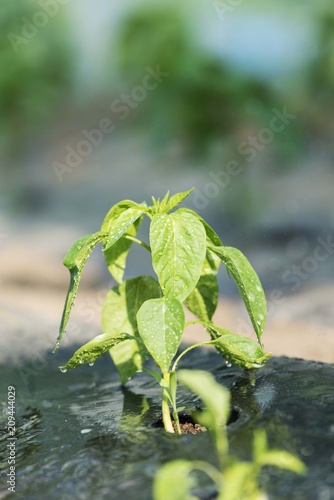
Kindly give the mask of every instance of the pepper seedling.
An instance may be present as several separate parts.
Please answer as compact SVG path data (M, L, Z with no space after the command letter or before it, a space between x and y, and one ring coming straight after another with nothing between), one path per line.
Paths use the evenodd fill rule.
M202 425L207 427L212 436L218 467L204 460L195 461L179 459L164 464L158 471L154 480L153 491L154 500L183 500L200 498L191 494L193 489L198 489L198 472L205 473L216 486L218 500L257 500L261 498L267 498L261 490L258 483L259 476L262 468L269 465L300 474L306 473L306 468L303 462L296 456L285 450L268 448L267 437L264 429L255 430L253 442L253 456L251 461L240 461L229 454L228 436L226 428L230 410L230 395L228 390L217 383L213 376L209 373L198 370L180 370L177 375L181 383L202 399L205 406L204 410L195 414L195 419Z
M94 247L101 242L107 266L117 285L107 293L102 310L102 333L77 350L65 366L59 368L64 372L85 363L91 364L109 351L124 385L137 372L146 371L156 378L162 387L162 413L164 426L167 431L174 432L169 406L170 403L178 432L180 432L176 402L176 367L181 357L192 348L206 344L213 344L221 355L229 362L248 369L261 367L270 355L264 353L261 340L266 318L266 300L259 278L247 259L238 249L223 245L217 233L194 211L188 208L179 208L172 212L193 190L169 196L169 191L161 201L152 197L153 205L125 200L114 205L105 217L100 232L84 236L71 247L64 260L64 265L69 269L71 278L55 350L59 347L74 303L82 272L88 258ZM225 265L229 274L234 280L245 305L258 340L258 344L246 337L232 333L211 321L218 302L218 288L217 275L221 262ZM150 276L141 276L127 280L123 280L128 253L133 242L140 245L151 253L153 269L157 275L157 280ZM201 323L210 335L210 340L190 346L175 360L185 327L195 322ZM137 239L137 232L144 215L150 218L149 244ZM150 354L161 371L145 370L144 363ZM184 305L199 319L185 323Z

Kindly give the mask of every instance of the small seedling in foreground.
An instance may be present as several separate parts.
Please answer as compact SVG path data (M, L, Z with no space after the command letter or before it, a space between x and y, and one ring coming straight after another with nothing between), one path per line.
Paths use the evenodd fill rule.
M269 465L299 473L304 473L306 468L299 458L284 450L274 449L268 449L265 430L257 430L254 435L253 450L253 461L239 461L228 454L228 441L226 427L229 415L230 403L230 395L227 389L218 384L210 373L194 370L179 370L178 375L180 382L202 399L205 405L205 410L196 414L195 418L200 424L207 427L212 435L219 466L217 468L205 461L175 460L167 463L158 470L154 483L154 500L194 500L199 497L192 496L190 491L198 486L196 472L200 471L208 476L215 485L218 493L217 500L257 500L267 498L260 489L258 482L258 478L262 468Z
M270 354L263 353L261 340L266 318L266 300L259 278L245 256L237 249L223 245L217 233L195 212L187 208L180 208L170 214L193 190L170 196L168 192L161 201L153 198L153 205L125 200L114 205L106 216L101 228L97 233L84 236L71 247L64 260L64 264L70 271L71 279L56 346L58 348L74 303L82 272L90 253L97 244L102 242L104 255L109 271L118 284L107 293L102 310L102 334L81 347L61 370L65 371L85 363L93 364L97 359L109 351L124 384L137 372L143 371L146 358L151 355L161 372L146 370L158 380L163 390L162 412L165 429L174 433L169 407L171 403L174 420L180 433L176 403L176 369L179 359L192 348L205 344L213 344L221 355L229 362L248 369L261 367ZM234 334L211 322L218 303L217 272L222 261L229 274L234 280L246 307L258 340L258 344L246 337ZM123 280L128 252L133 243L139 244L151 253L153 268L159 281L149 276L141 276L128 280ZM201 323L212 339L189 347L175 360L185 327L195 322ZM135 237L144 215L150 218L149 245ZM185 324L184 305L199 319Z

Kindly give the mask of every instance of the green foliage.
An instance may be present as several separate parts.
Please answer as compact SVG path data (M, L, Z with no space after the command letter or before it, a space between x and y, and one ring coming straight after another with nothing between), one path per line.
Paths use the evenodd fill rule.
M219 465L219 469L204 461L175 460L163 465L158 471L154 480L153 493L154 500L163 500L175 498L182 500L197 499L192 494L192 489L198 486L196 472L200 471L208 476L216 485L219 500L258 500L263 494L257 481L262 468L269 465L301 474L305 472L306 468L299 458L284 450L268 449L266 434L264 430L257 430L254 435L252 462L240 461L228 454L228 440L226 428L229 415L230 401L229 391L215 381L214 377L210 373L194 370L179 370L178 375L179 381L203 400L205 407L203 412L195 414L195 418L201 425L205 425L212 434Z
M75 368L83 364L92 364L98 359L109 351L113 347L117 345L122 342L128 341L131 337L127 334L120 334L116 336L105 334L101 334L96 337L78 349L67 363L66 365L60 367L61 371L65 371L69 369Z
M94 247L105 238L106 234L99 232L98 233L86 235L78 240L69 250L64 259L63 264L69 269L71 277L70 284L62 317L59 335L56 344L56 349L59 347L62 336L64 334L75 300L83 269L90 254Z
M66 94L70 86L72 77L71 52L67 27L64 17L65 7L59 4L59 12L54 18L50 18L47 27L36 27L33 22L34 16L42 8L37 0L27 0L12 2L1 2L0 28L3 35L0 41L0 116L1 150L12 156L22 153L24 140L48 120L53 119L60 101ZM27 28L27 22L31 23Z
M189 475L191 474L193 468L192 463L184 460L176 460L166 464L164 467L159 470L155 478L153 495L155 500L193 500L197 498L189 494L191 490L196 484L195 478Z
M204 226L191 214L175 212L170 215L166 214L158 214L154 216L151 223L150 236L150 240L152 252L152 261L153 267L159 279L164 295L168 297L175 298L183 302L190 294L199 280L206 252L205 240L206 241Z
M108 249L104 249L104 255L109 271L112 276L118 283L122 282L126 265L127 257L132 244L131 240L124 236L120 236L122 237ZM134 237L136 236L139 227L142 219L140 216L127 230L127 236Z
M137 85L143 78L143 67L159 68L170 75L163 83L156 88L148 100L142 103L139 112L143 116L148 116L146 123L151 123L152 135L157 138L159 143L176 137L198 152L204 149L210 140L231 134L238 128L243 116L248 122L249 116L245 116L245 101L251 97L267 104L269 109L275 101L271 97L271 90L258 79L243 75L233 69L210 51L199 46L197 22L191 22L195 17L198 6L194 4L191 16L187 6L181 2L171 1L156 2L147 0L131 10L119 27L118 44L118 68L122 84L129 86Z
M83 268L93 248L101 241L108 268L119 284L109 291L103 304L102 317L102 328L110 342L110 353L124 385L137 371L143 371L146 357L149 353L162 373L154 371L150 372L159 382L163 390L163 418L166 429L173 433L169 410L169 403L173 410L173 415L179 429L176 401L176 366L182 355L198 345L213 344L222 355L232 363L247 369L261 367L269 356L263 352L261 340L266 314L266 302L261 284L252 266L239 250L224 246L215 231L194 211L187 209L177 209L171 213L192 191L191 190L169 197L169 192L161 201L153 198L153 205L139 204L129 200L125 200L114 205L108 213L99 232L83 237L70 248L63 262L70 272L71 280L56 347L58 347L73 307ZM217 274L222 261L234 280L244 301L260 345L247 338L232 333L214 324L212 320L218 301ZM139 244L151 252L153 268L159 281L147 276L141 276L128 280L123 280L127 256L132 242ZM184 303L210 334L211 339L189 347L173 362L181 342L185 326ZM71 368L107 353L107 342L98 348L93 341L78 351L66 366ZM144 214L151 219L149 236L150 246L136 238L137 230Z
M184 329L185 321L184 311L182 305L177 299L173 298L163 297L163 298L147 300L141 307L137 315L138 326L141 337L145 345L153 358L163 373L167 372L180 344Z
M152 277L146 276L142 276L122 282L109 291L105 299L102 310L102 330L117 339L119 332L127 332L134 337L131 341L121 343L114 347L110 352L112 358L119 372L122 384L125 384L129 378L142 369L145 360L147 356L147 350L144 345L139 334L137 322L137 314L141 306L150 299L160 297L160 289L159 285Z
M263 289L260 280L249 262L243 254L238 249L230 247L213 247L209 246L209 249L219 257L225 265L228 271L235 282L246 307L259 341L261 346L261 338L265 324L266 318L266 301Z
M217 349L227 361L231 362L231 363L246 369L259 368L270 356L270 354L265 354L259 345L258 345L250 339L244 336L231 333L226 329L220 327L212 323L207 323L207 328L212 338Z

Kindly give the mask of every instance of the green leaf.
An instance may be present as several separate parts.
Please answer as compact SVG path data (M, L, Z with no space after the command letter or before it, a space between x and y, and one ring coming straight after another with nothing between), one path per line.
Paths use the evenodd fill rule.
M293 472L301 474L306 472L306 467L304 463L297 457L293 455L289 452L284 450L269 450L260 456L257 462L263 466L267 465L276 466L276 467L289 470Z
M220 238L211 226L198 214L194 211L190 209L186 208L182 208L178 210L178 212L183 213L188 213L192 215L203 224L205 230L208 243L214 246L221 246L223 245Z
M197 485L197 481L190 474L194 468L194 467L191 461L181 460L175 460L166 464L159 469L154 479L153 494L154 500L196 500L198 497L191 496L191 489Z
M101 334L96 337L78 349L71 358L66 365L59 367L62 371L75 368L83 364L93 363L99 358L108 352L109 349L118 344L123 343L129 342L129 334L120 334L117 336L113 336L106 334Z
M267 439L266 432L262 429L256 431L254 435L253 452L254 462L262 466L270 465L289 470L296 473L303 473L307 470L305 464L297 457L285 450L273 449L269 450L267 444Z
M117 282L120 283L122 282L126 265L126 261L132 242L132 241L123 236L107 250L104 250L104 254L107 265L110 273ZM138 218L134 224L127 229L126 234L132 236L136 236L137 231L143 217Z
M187 191L178 193L170 197L170 198L166 206L165 211L168 212L173 209L177 206L182 203L184 199L188 197L190 193L195 189L193 188Z
M257 484L257 475L258 473L252 462L237 462L230 466L223 472L224 478L221 491L219 493L217 500L260 500L262 496Z
M211 275L216 276L218 273L219 268L221 263L221 259L215 254L209 250L207 249L206 253L206 257L203 264L202 275Z
M203 226L195 217L188 213L181 213L178 211L169 215L165 214L158 214L153 217L150 229L150 238L152 253L152 259L153 267L157 275L165 297L175 298L182 302L187 298L194 288L200 277L202 268L206 253L205 240L205 232Z
M104 245L104 251L106 251L121 238L121 237L135 221L141 217L148 210L145 204L138 204L129 200L125 200L120 202L112 207L105 218L101 228L101 231L108 233L108 237Z
M211 275L202 275L195 288L188 298L186 299L185 304L191 312L197 316L200 320L205 321L210 321L216 309L218 301L218 285L216 276Z
M219 292L218 282L216 277L221 261L217 256L208 250L207 250L205 259L203 265L201 276L195 288L186 300L185 304L189 310L201 320L207 322L211 320L216 310L218 304Z
M231 247L210 247L210 250L220 257L236 284L247 310L260 344L262 346L261 339L266 320L266 298L260 281L255 271L245 256L238 249Z
M117 345L111 349L110 353L113 360L120 375L122 384L126 383L129 377L132 377L137 371L142 369L143 363L147 355L147 351L140 340L137 324L136 315L142 304L147 300L153 298L160 297L161 291L158 283L152 277L146 276L142 276L129 280L125 281L108 292L102 308L102 330L112 336L117 337L120 332L126 332L138 338L138 340L134 339L126 343Z
M230 395L228 390L217 382L216 381L211 373L199 370L180 370L177 372L178 380L190 390L203 400L206 409L202 412L197 414L196 417L201 423L212 430L216 430L221 431L221 426L226 426L230 411Z
M63 263L70 271L70 284L65 303L60 328L54 351L55 352L59 346L67 325L71 311L73 307L80 281L82 272L88 258L94 247L106 237L106 234L102 232L97 232L97 233L84 236L74 243L65 256Z
M271 353L265 354L259 345L245 336L234 334L225 329L213 324L207 324L206 326L212 339L216 340L215 345L216 348L226 360L236 365L247 369L260 368L271 355Z
M168 190L164 198L158 204L159 209L158 212L160 213L164 213L168 210L166 208L167 206L168 200L170 192Z
M147 349L163 373L168 371L173 358L175 355L180 344L184 328L185 320L182 304L176 299L164 298L148 300L142 305L137 314L138 329L141 337Z

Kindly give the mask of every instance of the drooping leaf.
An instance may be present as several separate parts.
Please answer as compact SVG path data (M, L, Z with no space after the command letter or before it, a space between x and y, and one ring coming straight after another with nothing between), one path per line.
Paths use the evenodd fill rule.
M139 336L136 317L137 312L143 303L148 299L160 297L161 291L158 283L152 277L146 276L142 276L123 282L109 291L105 299L102 310L102 330L112 336L117 337L120 332L127 332L135 337ZM147 355L147 351L140 340L133 339L126 343L117 345L111 349L110 353L113 360L120 375L122 384L126 383L129 377L132 377L137 371L142 369L143 363Z
M216 381L211 373L200 370L180 370L177 372L178 380L190 390L203 400L206 409L197 416L201 423L212 430L219 430L226 425L230 411L230 395L228 390L217 382Z
M187 198L194 189L193 187L192 189L191 189L187 191L178 193L170 197L170 198L165 208L165 211L168 212L173 209L177 206L182 203L185 198Z
M100 242L106 238L106 234L102 232L99 232L87 235L81 238L71 246L64 259L63 264L70 270L70 284L65 303L60 328L54 351L56 351L60 344L61 339L65 331L75 300L81 277L82 272L88 258L94 247Z
M260 345L262 345L261 338L264 329L266 318L266 298L260 281L255 271L245 256L237 248L221 246L222 247L209 247L216 255L220 257L236 284L247 310L257 336Z
M195 477L189 475L194 468L194 466L191 461L181 460L172 461L162 466L158 471L155 477L154 481L153 494L154 500L195 500L199 498L191 495L191 489L195 487L197 483Z
M223 328L217 325L211 324L206 325L212 339L216 341L215 346L216 348L226 360L236 365L247 369L260 368L263 364L271 355L271 353L265 354L259 345L245 336L234 334Z
M75 368L83 364L91 363L92 364L99 358L108 352L110 348L117 345L117 344L130 342L128 334L120 334L117 336L112 336L108 334L101 334L96 337L78 349L67 363L66 365L59 367L62 371Z
M177 299L164 297L163 298L148 300L142 305L137 314L138 329L141 337L147 349L163 373L169 370L172 360L175 355L180 344L184 328L185 318L182 305Z
M107 250L104 250L104 254L105 258L109 271L113 277L118 283L122 282L126 265L127 256L133 242L124 236L123 236ZM134 224L127 229L126 234L132 236L136 236L137 231L143 217L138 218Z
M153 267L157 275L165 297L175 298L182 302L190 295L200 277L206 251L205 242L206 240L204 226L191 214L177 211L169 215L165 214L158 214L153 217L150 229L150 238L152 253L152 259Z
M105 242L104 247L104 251L107 251L113 244L117 242L133 223L143 215L148 210L145 204L138 204L129 200L125 200L118 203L112 207L105 218L101 228L101 231L108 233L108 237Z

